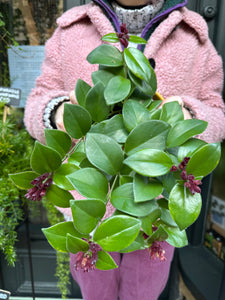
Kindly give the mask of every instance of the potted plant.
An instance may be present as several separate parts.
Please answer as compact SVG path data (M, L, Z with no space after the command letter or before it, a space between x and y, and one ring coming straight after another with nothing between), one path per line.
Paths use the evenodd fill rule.
M170 244L176 247L184 247L188 242L185 229L197 219L201 209L201 201L200 186L202 178L214 170L220 160L220 143L209 144L194 137L206 130L207 122L195 119L185 120L182 110L178 102L167 103L160 107L161 101L157 89L157 81L155 73L144 54L136 48L127 48L128 40L137 44L146 43L142 38L128 35L126 28L122 23L121 34L109 34L103 37L104 41L112 43L120 41L125 48L122 52L110 44L102 44L91 52L86 59L92 64L99 64L99 70L92 73L93 87L79 78L75 88L78 105L64 104L64 125L67 132L45 129L46 146L36 141L31 158L31 171L9 175L19 188L28 189L27 198L39 201L44 196L55 205L61 207L70 207L72 211L73 221L63 222L42 230L50 243L57 251L76 253L76 268L86 271L96 268L106 270L118 267L108 252L115 251L123 253L147 248L152 258L158 256L160 260L164 260L166 255L158 242L166 240ZM111 217L104 218L109 203L116 209ZM75 189L86 199L74 199L69 191ZM78 140L74 146L73 141Z

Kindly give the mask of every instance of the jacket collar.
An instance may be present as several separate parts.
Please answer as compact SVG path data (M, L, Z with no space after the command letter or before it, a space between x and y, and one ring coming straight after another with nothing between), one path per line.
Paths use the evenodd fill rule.
M159 41L163 40L181 23L179 22L184 22L196 32L201 43L203 43L207 40L208 36L208 28L206 23L203 18L199 17L199 14L198 14L183 7L184 8L178 9L174 9L170 15L167 8L167 15L169 14L168 18L166 19L166 23L162 22L159 25L153 33L151 38L152 42L149 46L147 45L145 51L148 47L153 48L153 40L158 41L158 45L160 45ZM112 24L109 20L105 18L103 10L92 2L82 6L74 7L64 13L61 17L57 19L57 23L59 27L65 28L87 17L91 20L91 21L96 27L101 35L116 31ZM181 5L182 2L185 6L184 1L179 1ZM164 13L165 16L165 10Z

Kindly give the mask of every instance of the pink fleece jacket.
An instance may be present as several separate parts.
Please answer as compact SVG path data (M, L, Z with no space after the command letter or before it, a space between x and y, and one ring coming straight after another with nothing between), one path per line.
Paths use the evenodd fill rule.
M200 137L208 142L214 142L221 141L225 136L225 126L224 105L221 95L223 80L222 61L208 37L208 26L202 17L186 8L182 8L172 12L166 19L161 22L150 37L144 51L145 57L154 59L156 63L155 70L158 82L158 90L165 98L171 96L181 96L185 106L190 108L197 118L208 122L208 127ZM93 3L82 6L73 8L62 15L57 21L58 27L52 37L46 44L46 57L42 66L42 74L37 78L35 87L32 91L27 101L24 120L27 129L34 138L44 143L44 134L43 113L48 102L53 98L68 95L70 91L74 89L77 79L80 78L91 84L91 73L98 69L98 65L91 65L86 60L87 55L102 42L100 37L115 30L100 8Z

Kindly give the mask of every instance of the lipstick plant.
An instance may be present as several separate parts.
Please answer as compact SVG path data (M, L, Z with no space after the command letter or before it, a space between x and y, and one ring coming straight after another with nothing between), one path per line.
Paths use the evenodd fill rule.
M197 219L201 209L201 179L213 171L220 159L220 143L210 144L195 137L206 129L207 122L195 119L184 120L184 115L178 102L171 102L160 106L161 100L156 100L157 81L155 72L142 52L135 48L130 47L120 51L112 45L105 43L93 50L87 57L89 63L99 65L99 70L92 73L92 86L80 79L76 83L75 92L78 105L64 103L64 125L67 132L45 129L46 146L36 141L31 158L31 171L11 175L11 178L18 187L29 190L27 195L30 200L40 200L43 194L57 207L71 207L73 220L56 224L48 228L44 228L43 232L51 245L58 251L75 253L77 260L76 269L91 270L95 268L106 270L118 267L108 252L114 251L125 253L141 249L149 249L150 257L165 260L166 256L159 242L166 241L175 247L185 247L188 243L185 229ZM146 42L141 38L129 36L123 27L122 34L108 34L102 38L107 42L117 42L121 39L140 44ZM112 216L104 218L109 201L115 210ZM84 197L74 199L70 192L75 190ZM72 138L77 140L76 146L72 142ZM123 40L123 47L128 45Z

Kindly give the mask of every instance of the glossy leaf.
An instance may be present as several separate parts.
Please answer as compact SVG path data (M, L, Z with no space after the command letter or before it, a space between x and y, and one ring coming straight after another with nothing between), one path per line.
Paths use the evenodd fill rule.
M172 190L170 194L169 201L169 208L171 215L181 230L185 229L189 226L196 220L199 215L201 208L201 195L197 193L196 192L193 196L190 192L190 191L183 186L177 184Z
M86 98L88 92L91 88L91 86L81 79L78 79L76 83L75 92L76 99L79 104L80 105L84 107L85 106Z
M151 236L147 239L148 244L152 244L155 241L163 241L167 239L168 238L168 234L164 227L161 225L160 224L156 231L153 232Z
M102 44L93 50L87 57L87 61L92 64L98 64L106 66L116 67L124 65L123 64L123 57L121 52L115 47L111 45L106 44Z
M93 198L103 200L105 200L108 192L108 182L105 176L100 172L93 168L86 168L78 170L74 173L67 176L70 181L74 187L79 193L85 197L89 198Z
M148 60L141 51L136 48L133 48L132 47L124 49L124 58L127 65L129 69L133 74L139 78L148 82L151 78L151 68L150 64Z
M163 150L166 148L166 139L170 126L166 123L162 121L155 120L151 120L145 122L138 125L132 130L127 139L125 145L125 152L129 155L133 154L138 151L144 149L149 148Z
M32 181L39 176L39 174L35 172L30 171L26 171L24 172L13 174L9 174L10 179L11 179L18 188L27 190L33 187L31 184Z
M80 169L76 166L74 164L68 163L64 163L66 164L62 164L56 171L53 176L53 180L56 185L61 188L67 190L73 190L73 187L69 180L65 177L68 175Z
M60 154L62 159L65 157L65 156L69 151L72 145L72 143L71 139L68 134L64 132L59 130L49 129L45 129L45 133L46 145L51 148L55 150Z
M73 197L70 192L64 190L57 186L53 184L47 189L46 196L46 198L50 201L55 205L59 207L64 207L62 208L69 207L70 207L70 200L74 198Z
M150 236L153 232L153 226L152 226L157 219L161 216L161 211L156 200L152 200L151 203L151 210L147 216L140 218L140 219L142 223L142 228L145 233Z
M160 118L160 120L164 121L170 124L171 125L175 125L177 122L182 121L184 120L184 116L181 107L177 101L173 101L175 102L169 102L164 104L162 107Z
M140 175L136 174L134 178L134 183L133 187L134 195L134 202L136 203L148 201L153 199L161 194L163 190L163 188L162 184L158 181L151 179L150 181L148 177L144 177Z
M187 119L189 120L184 120L179 122L175 125L171 129L168 135L167 142L167 147L170 148L178 146L182 144L192 137L203 132L206 128L207 126L207 122L201 120L193 119Z
M143 232L139 232L139 233L136 239L127 247L126 248L119 251L121 253L128 253L138 250L143 250L147 247L145 245L145 240L143 234Z
M68 103L64 104L64 113L63 117L65 129L72 138L78 139L84 136L89 130L91 126L92 121L91 116L87 110L81 106L72 104L66 104Z
M109 81L106 87L104 92L104 96L108 105L111 105L119 102L125 99L129 94L131 89L131 85L130 80L127 79L121 76L115 76Z
M184 247L188 245L188 241L186 231L184 230L179 230L179 228L170 227L166 226L164 226L164 230L167 232L168 236L167 240L166 238L167 243L168 243L173 246L179 248Z
M105 220L105 221L101 223L94 233L93 240L101 246L103 250L108 251L119 251L127 247L134 241L138 234L141 226L141 222L137 219L129 216L124 216L114 216Z
M220 143L215 143L213 144L208 144L202 147L195 152L194 153L191 158L187 165L186 170L188 174L192 174L197 177L200 176L205 176L212 172L215 169L219 162L221 154L221 148Z
M82 161L86 158L86 154L83 152L76 151L72 154L71 154L68 160L68 163L70 163L74 165L79 166Z
M149 121L151 118L151 116L147 108L146 108L141 104L137 101L133 100L129 100L124 103L122 112L123 114L123 120L126 127L129 131L130 131L136 127L139 124L145 121Z
M114 43L119 42L119 38L118 38L116 33L110 33L105 35L100 39L102 40L110 43Z
M185 157L191 157L196 150L207 144L205 141L196 138L192 138L179 147L178 152L178 160L181 162L184 158Z
M103 133L117 141L119 143L125 143L126 139L127 139L128 133L124 125L122 115L118 114L109 119L105 123L104 129L102 133Z
M131 42L137 44L147 44L147 41L144 39L138 36L134 35L130 35L129 38L129 42Z
M97 256L98 254L98 259L95 265L96 269L103 270L109 270L114 269L118 267L113 259L110 254L104 251L98 251Z
M42 228L42 230L48 241L52 247L58 251L63 252L68 252L66 245L67 234L78 237L78 238L87 237L85 236L80 234L75 228L72 222L70 221L68 222L62 222L52 226L48 228Z
M51 148L44 145L43 145L37 141L36 140L35 144L31 157L31 166L34 171L40 174L43 174L47 172L52 172L56 170L60 167L61 163L61 157L59 153Z
M105 204L103 201L95 199L86 199L82 200L72 200L70 201L70 205L72 212L73 219L74 225L78 231L84 233L84 234L88 234L94 230L98 223L104 215L105 213Z
M133 216L142 217L148 215L152 210L152 205L154 205L155 204L151 201L140 203L134 203L133 184L131 183L126 183L114 189L111 195L111 202L114 207L119 210Z
M92 164L101 170L107 173L107 174L114 175L119 171L122 165L123 159L123 153L120 146L119 145L115 140L107 136L101 134L89 133L86 138L86 153L87 157Z
M94 85L98 83L99 82L100 82L105 86L106 86L110 79L114 77L114 74L108 71L104 70L97 70L99 71L95 71L91 73L92 80Z
M75 254L79 252L85 252L89 250L89 243L82 239L72 235L68 233L67 232L66 241L66 247L68 251L69 252Z
M99 122L100 122L106 118L109 112L109 106L106 104L104 96L104 86L102 82L99 82L91 88L88 93L86 97L85 109L86 108L87 109L91 116L94 121Z
M149 96L153 96L155 94L157 87L157 81L155 73L152 70L151 76L151 80L146 81L146 80L141 79L135 75L129 70L128 71L129 77L130 79L133 83L140 91Z
M168 156L165 152L155 149L145 149L137 152L125 159L123 163L127 165L138 173L145 176L150 176L154 177L163 175L169 172L173 164L173 162L169 155Z

